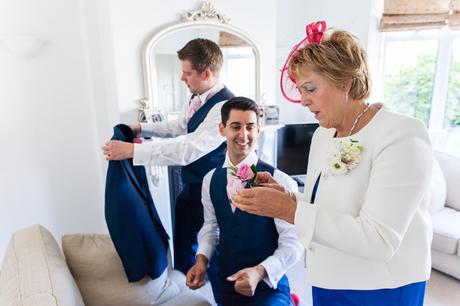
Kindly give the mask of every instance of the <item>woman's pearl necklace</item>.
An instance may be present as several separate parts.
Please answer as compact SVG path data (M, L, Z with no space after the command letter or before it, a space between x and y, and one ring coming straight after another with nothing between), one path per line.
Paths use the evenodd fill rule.
M351 136L356 126L356 125L363 115L369 110L370 106L370 104L368 103L366 103L366 107L365 108L362 112L358 114L349 132L348 136Z

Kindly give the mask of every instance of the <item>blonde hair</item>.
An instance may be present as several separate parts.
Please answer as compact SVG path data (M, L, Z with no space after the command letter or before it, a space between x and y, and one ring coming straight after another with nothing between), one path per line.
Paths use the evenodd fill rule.
M320 74L330 80L335 86L339 87L344 85L350 80L352 81L350 90L348 94L351 99L358 100L363 100L369 98L371 87L371 82L368 70L367 57L366 51L361 47L357 38L347 31L339 30L335 30L329 35L325 34L324 40L319 44L315 43L306 45L306 46L296 51L289 63L288 72L290 76L294 79L305 71L312 70Z

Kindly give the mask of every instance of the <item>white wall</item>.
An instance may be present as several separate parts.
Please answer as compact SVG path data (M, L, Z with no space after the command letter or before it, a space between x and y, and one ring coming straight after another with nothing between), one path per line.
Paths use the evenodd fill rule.
M0 261L13 231L37 223L43 224L58 237L65 233L106 231L103 213L103 171L105 163L100 151L101 124L106 124L114 112L105 107L100 108L95 99L104 97L105 86L103 81L94 79L102 69L102 65L92 62L96 57L97 46L88 48L89 33L95 31L87 28L95 24L85 19L87 4L83 1L41 0L17 0L0 2L0 132L1 145L0 156L0 247ZM46 39L46 44L40 53L30 57L24 56L34 38Z
M372 102L381 102L383 98L383 89L381 84L377 84L378 78L383 72L381 57L383 49L381 44L382 36L378 29L379 29L379 22L383 12L384 0L375 0L371 2L370 12L370 16L368 28L368 39L367 48L369 64L369 68L371 76L372 84L372 91L368 101Z

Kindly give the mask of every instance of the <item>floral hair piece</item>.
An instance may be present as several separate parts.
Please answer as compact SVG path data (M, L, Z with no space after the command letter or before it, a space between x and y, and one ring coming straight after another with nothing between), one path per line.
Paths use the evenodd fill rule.
M298 89L297 89L295 80L289 76L288 71L289 64L291 59L297 51L299 49L304 47L309 44L321 44L324 37L324 33L326 29L326 21L317 21L306 26L306 37L298 43L294 45L285 62L281 70L280 85L282 94L288 101L296 103L300 103L301 95Z

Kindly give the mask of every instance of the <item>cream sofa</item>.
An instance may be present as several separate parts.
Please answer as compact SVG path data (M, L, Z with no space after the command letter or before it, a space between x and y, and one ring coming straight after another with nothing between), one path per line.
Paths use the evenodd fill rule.
M432 257L432 265L434 269L441 271L454 277L460 280L460 158L441 152L435 152L435 157L437 161L434 165L433 170L432 193L431 210L433 226Z
M0 306L7 306L114 306L140 306L153 305L172 306L187 305L202 306L210 304L204 296L185 287L185 276L177 271L166 272L157 279L153 280L147 278L135 283L129 283L124 273L121 262L108 235L67 235L62 238L63 254L52 234L42 226L35 225L14 233L4 258L0 276Z

